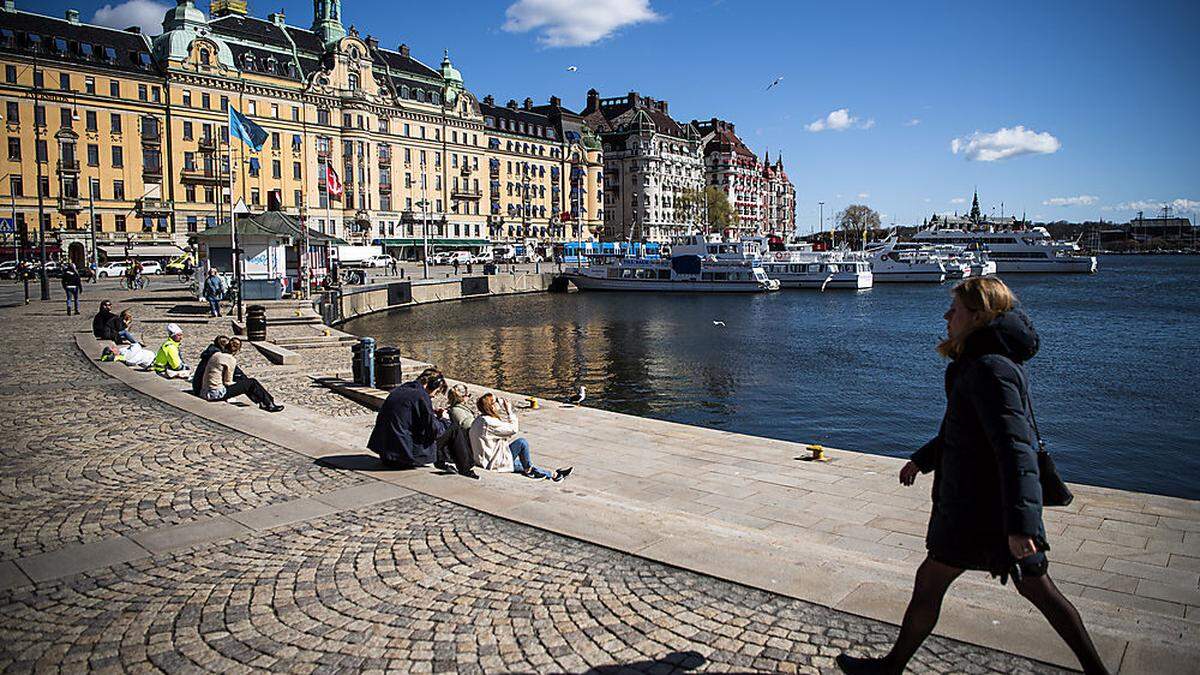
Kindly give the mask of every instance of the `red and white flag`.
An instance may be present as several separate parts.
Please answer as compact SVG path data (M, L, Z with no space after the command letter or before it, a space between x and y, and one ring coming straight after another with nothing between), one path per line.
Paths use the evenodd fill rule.
M340 200L344 192L344 185L331 164L326 164L325 180L327 191L330 198Z

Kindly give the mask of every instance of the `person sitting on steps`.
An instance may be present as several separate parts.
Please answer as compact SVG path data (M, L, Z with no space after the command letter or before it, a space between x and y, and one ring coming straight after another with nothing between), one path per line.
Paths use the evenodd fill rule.
M275 403L273 398L255 378L245 378L236 382L234 376L237 369L236 355L241 351L241 340L235 337L226 339L222 350L211 355L206 363L200 389L202 397L209 401L225 401L244 394L264 411L275 413L283 410L284 406Z
M445 432L445 426L439 418L439 412L433 408L431 397L446 391L445 377L435 368L428 368L414 380L395 387L388 395L378 413L373 430L368 442L368 449L377 454L385 465L390 467L409 469L429 464L437 460L437 440Z
M203 379L208 361L215 354L226 351L230 338L226 336L217 336L211 344L202 352L197 361L196 369L192 377L192 390L194 395L201 396ZM238 365L233 371L233 379L235 383L247 378L244 372Z
M176 324L172 323L166 325L166 331L168 338L159 349L151 365L152 369L158 374L169 379L181 378L186 379L190 377L190 371L182 359L180 351L180 346L184 338L182 329Z
M538 479L550 479L557 482L566 478L573 471L571 467L556 470L553 474L532 464L529 443L523 438L518 437L519 423L516 413L506 400L497 398L493 393L486 393L477 400L477 406L480 413L473 421L469 433L475 464L486 470L518 473L527 477Z
M455 471L461 475L477 479L480 477L473 470L473 463L469 432L475 416L467 404L469 392L465 385L459 383L447 390L447 396L450 407L446 410L449 421L446 431L438 438L438 457L434 464L441 471Z
M93 318L92 325L92 332L94 337L98 339L107 339L106 327L109 322L117 317L112 311L112 302L109 300L103 300L100 304L100 309Z

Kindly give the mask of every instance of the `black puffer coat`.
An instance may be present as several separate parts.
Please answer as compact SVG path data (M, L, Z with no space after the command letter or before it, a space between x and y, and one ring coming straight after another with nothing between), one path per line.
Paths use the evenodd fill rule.
M1039 340L1028 317L1018 309L999 316L967 337L962 355L948 366L945 376L947 406L938 436L917 451L910 459L924 472L934 471L933 507L925 544L933 557L950 565L1001 574L1012 564L1006 539L1011 533L1033 537L1039 550L1048 550L1042 516L1042 498L1036 454L1037 442L1031 419L1025 363L1037 353Z

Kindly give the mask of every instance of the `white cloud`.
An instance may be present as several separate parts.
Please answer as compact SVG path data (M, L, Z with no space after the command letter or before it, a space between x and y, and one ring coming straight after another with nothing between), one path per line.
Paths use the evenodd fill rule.
M861 192L857 194L857 198L862 199L866 199L870 197L870 194L865 192Z
M518 0L507 8L503 30L516 33L539 31L538 42L549 47L565 47L588 46L609 36L622 27L662 19L649 5L649 0L590 0L584 3L573 0Z
M921 124L921 119L917 118L912 118L904 123L904 126L911 127Z
M1125 202L1114 205L1101 207L1102 211L1135 211L1158 212L1165 206L1169 206L1177 212L1182 211L1200 211L1200 201L1186 198L1177 198L1173 200L1156 200L1148 199Z
M927 197L923 199L924 203L929 203L933 200L932 199Z
M963 153L968 160L985 161L989 162L1006 159L1026 154L1051 154L1061 149L1061 142L1048 132L1036 132L1019 125L1012 128L1002 128L994 132L988 133L977 131L970 135L956 138L951 141L951 151L955 154Z
M858 118L851 116L848 108L843 108L832 111L824 118L819 119L809 124L804 127L811 132L819 132L827 130L841 131L849 128L857 122Z
M139 26L144 34L156 35L162 32L162 23L166 13L171 7L151 0L125 0L127 1L116 5L107 4L97 9L92 18L92 23L119 29L135 26Z
M859 128L864 129L869 129L873 128L876 124L874 118L869 118L864 122L859 125Z
M1092 195L1080 195L1071 197L1055 197L1044 200L1042 205L1067 207L1068 206L1089 206L1095 203L1099 198Z
M953 198L949 200L951 204L963 204L967 201L965 200L967 199L959 197L957 198Z

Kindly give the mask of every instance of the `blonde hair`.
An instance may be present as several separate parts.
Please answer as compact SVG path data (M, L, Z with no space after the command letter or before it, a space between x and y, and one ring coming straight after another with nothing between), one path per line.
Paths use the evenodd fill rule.
M498 409L496 397L490 392L484 394L478 398L476 403L478 409L481 414L496 418L500 418L500 414Z
M959 300L960 304L972 314L972 321L968 329L956 336L949 337L938 344L937 351L944 357L955 359L961 355L967 338L977 329L989 323L998 316L1012 310L1016 306L1017 298L1002 280L996 277L971 277L957 284L952 290L952 297Z
M451 406L463 403L468 399L469 392L466 386L460 383L455 385L448 390L447 395L448 401Z

